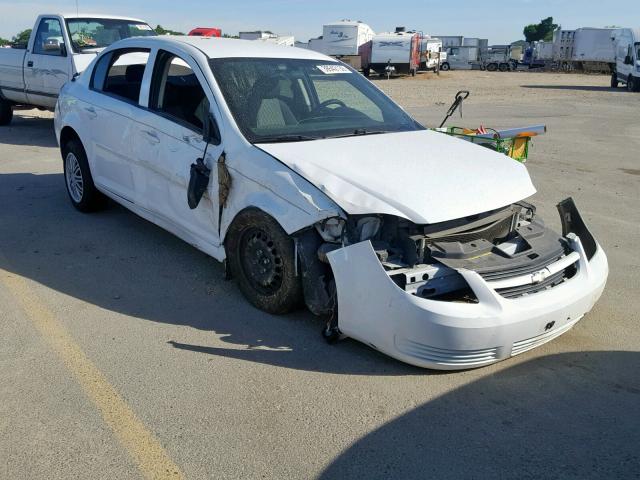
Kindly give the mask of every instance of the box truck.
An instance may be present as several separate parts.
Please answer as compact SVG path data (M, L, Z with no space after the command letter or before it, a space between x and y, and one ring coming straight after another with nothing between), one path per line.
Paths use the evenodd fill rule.
M612 39L615 29L607 28L580 28L575 31L572 60L576 68L584 70L614 71L615 66L615 56L614 45Z
M375 35L372 40L370 69L381 75L388 74L399 73L415 75L420 65L420 51L421 45L420 34L413 32L406 32L400 27L394 32L388 32Z
M614 44L615 61L614 66L614 70L612 74L611 85L615 89L620 83L625 84L629 91L640 91L640 28L624 28L615 31L612 36L612 40Z

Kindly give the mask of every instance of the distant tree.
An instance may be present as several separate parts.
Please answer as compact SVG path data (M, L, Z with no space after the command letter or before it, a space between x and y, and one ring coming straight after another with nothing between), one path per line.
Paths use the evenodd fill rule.
M527 42L542 41L551 41L553 38L553 33L558 27L558 25L553 23L553 17L548 17L542 20L539 24L531 24L524 27L523 33Z
M11 41L0 37L0 46L2 46L7 45L11 43Z
M161 25L157 25L157 27L153 30L159 35L178 35L180 36L185 35L184 33L163 28Z
M20 32L12 38L12 43L21 44L27 44L29 40L32 30L33 29L28 29Z

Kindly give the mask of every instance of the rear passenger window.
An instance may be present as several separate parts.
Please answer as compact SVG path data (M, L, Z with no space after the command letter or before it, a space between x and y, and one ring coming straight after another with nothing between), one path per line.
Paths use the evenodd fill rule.
M204 121L209 111L209 103L203 88L190 66L182 59L165 51L159 51L154 70L151 94L150 108L162 114L172 120L201 133Z
M132 103L138 103L145 69L148 62L149 54L149 49L128 49L124 50L116 50L109 55L105 55L97 64L94 71L94 76L92 80L92 89L111 95Z

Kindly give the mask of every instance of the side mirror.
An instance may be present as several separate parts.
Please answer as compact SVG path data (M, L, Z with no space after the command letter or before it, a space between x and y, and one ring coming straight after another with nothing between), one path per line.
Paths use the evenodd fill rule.
M206 117L204 122L203 129L203 139L206 143L216 145L220 145L221 141L221 137L219 129L217 123L215 119L210 112Z
M624 60L624 64L627 65L631 65L633 63L630 55L627 55Z

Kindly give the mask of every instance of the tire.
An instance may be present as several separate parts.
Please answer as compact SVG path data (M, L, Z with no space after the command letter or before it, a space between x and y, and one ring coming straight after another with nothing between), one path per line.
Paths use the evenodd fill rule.
M639 81L635 79L632 75L629 75L628 79L627 80L627 90L630 92L634 92L638 90L639 85L637 85Z
M241 212L236 218L230 228L227 237L226 250L231 272L245 298L256 307L270 314L283 314L295 310L303 304L303 292L301 278L296 272L295 246L293 241L273 218L260 210L252 208Z
M440 70L445 72L450 70L450 66L449 64L445 62L440 66Z
M12 120L13 116L13 110L12 105L8 102L0 99L0 126L5 126L10 124Z
M66 189L72 204L78 210L84 213L92 212L103 208L106 202L104 195L96 189L92 177L85 150L79 140L74 139L67 142L62 149L64 176Z
M498 65L494 63L489 63L488 65L487 63L486 69L487 71L494 72L498 69Z
M501 63L498 68L500 72L505 72L509 71L509 65L506 63Z
M370 68L364 68L363 71L363 75L367 78L369 78L371 73L371 72Z
M611 88L618 88L619 84L618 78L617 77L617 73L614 72L611 76Z

